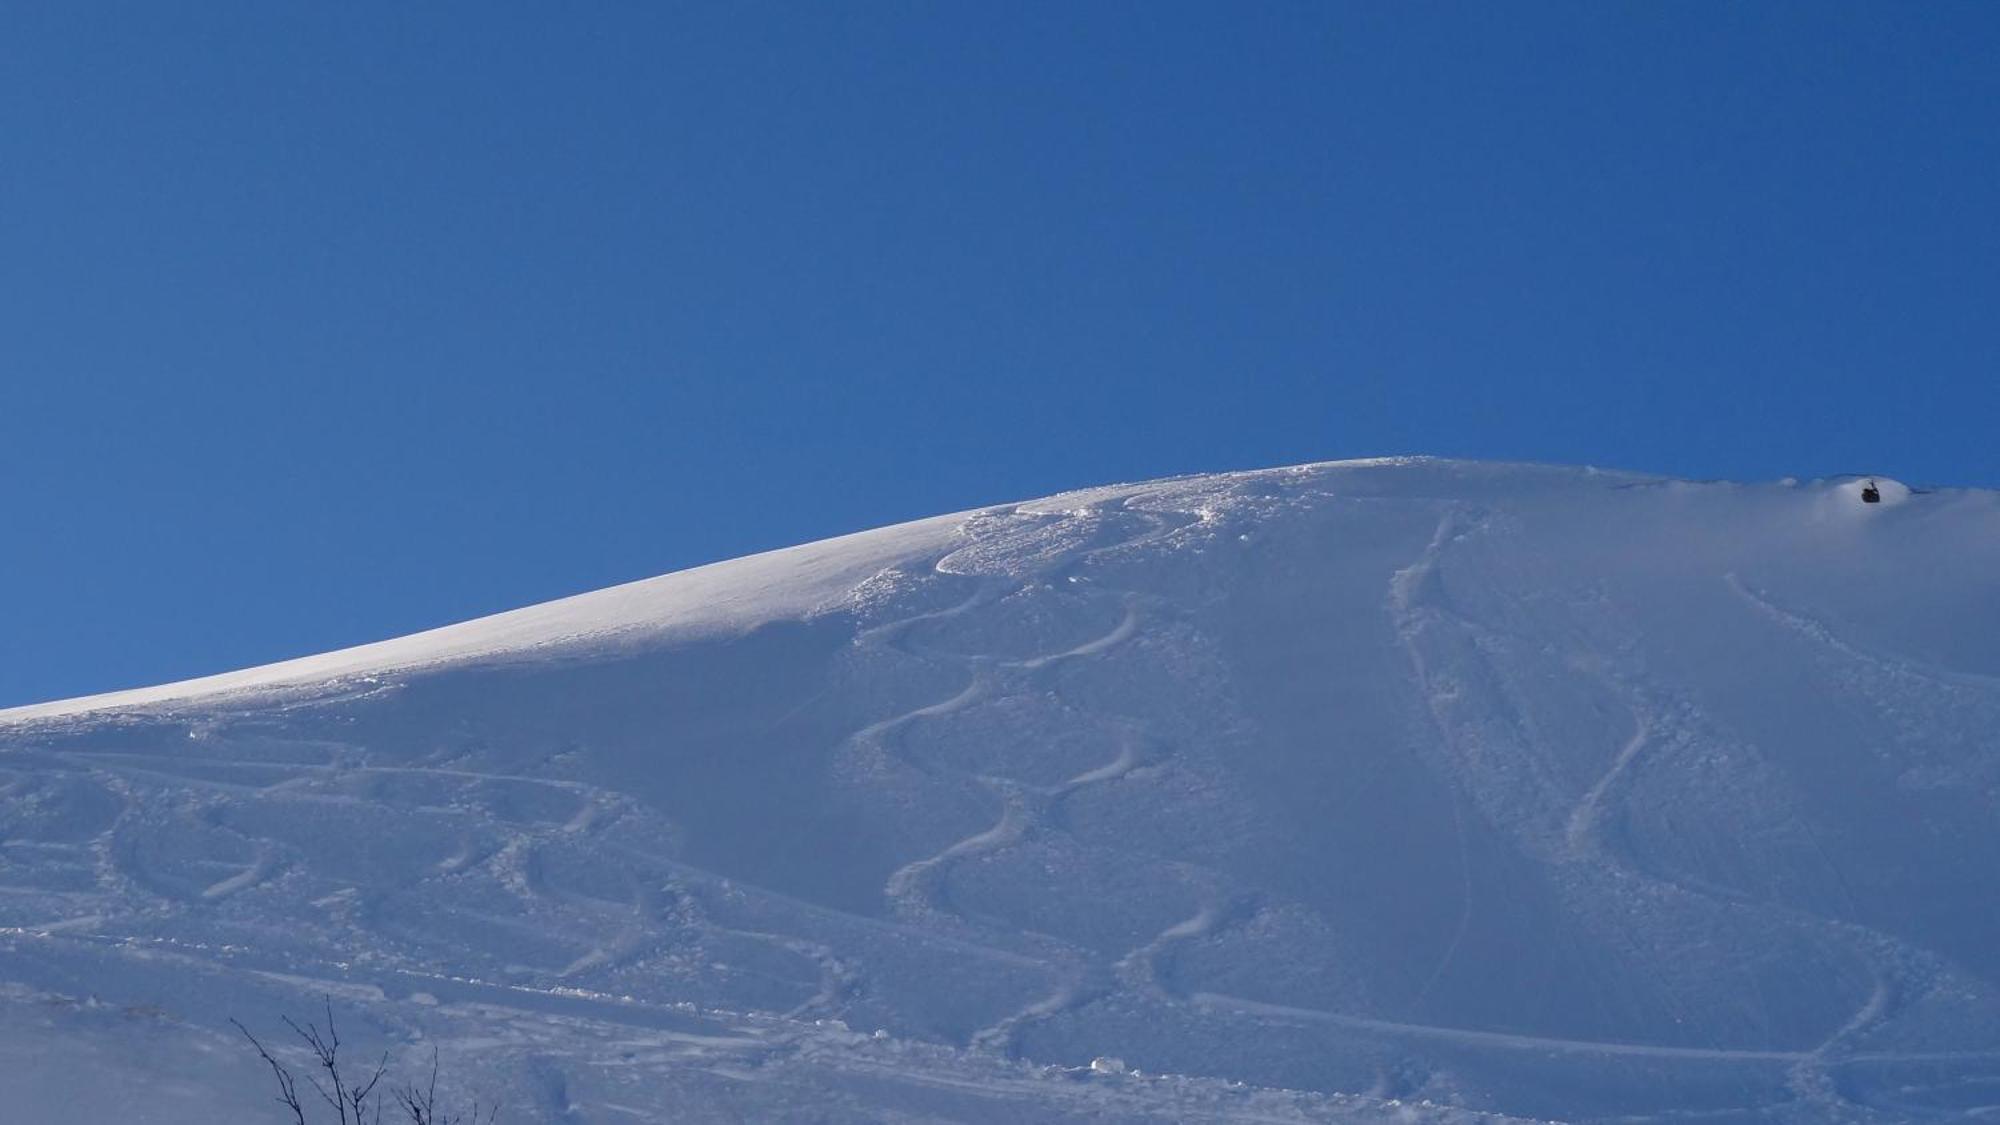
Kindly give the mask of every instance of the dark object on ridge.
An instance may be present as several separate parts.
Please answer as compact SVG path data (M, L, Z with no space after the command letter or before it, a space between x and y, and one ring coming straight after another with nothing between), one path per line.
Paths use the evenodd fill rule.
M1880 492L1874 481L1870 480L1861 491L1861 498L1864 503L1879 503L1881 499Z

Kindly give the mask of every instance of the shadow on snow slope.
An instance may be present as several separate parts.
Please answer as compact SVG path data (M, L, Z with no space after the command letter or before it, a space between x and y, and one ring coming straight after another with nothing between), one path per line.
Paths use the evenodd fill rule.
M1695 484L1577 470L1415 460L1337 464L1090 490L777 553L281 669L0 716L0 920L13 1035L71 1036L83 1057L127 1036L126 1075L156 1065L126 1008L198 1035L329 992L392 1044L442 1043L534 1119L600 1121L814 1112L830 1119L1197 1116L1275 1120L1488 1110L1564 1118L1906 1119L2000 1110L2000 741L2000 505L1992 494L1945 491L1864 509L1846 484ZM237 1082L243 1063L218 1039L190 1069L190 1089ZM1104 1054L1173 1078L1079 1078L1063 1070Z

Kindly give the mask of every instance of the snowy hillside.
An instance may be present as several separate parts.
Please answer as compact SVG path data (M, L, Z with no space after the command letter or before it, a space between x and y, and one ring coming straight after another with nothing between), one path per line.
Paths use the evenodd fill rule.
M265 1078L226 1020L270 1030L330 993L349 1039L412 1064L439 1046L455 1091L504 1098L510 1123L765 1120L1477 1120L1489 1113L1571 1120L1906 1120L2000 1113L2000 493L1882 487L1882 503L1861 503L1862 482L1696 483L1577 469L1387 459L1116 486L950 516L725 563L373 646L206 680L0 713L0 1117L13 1121L277 1121Z

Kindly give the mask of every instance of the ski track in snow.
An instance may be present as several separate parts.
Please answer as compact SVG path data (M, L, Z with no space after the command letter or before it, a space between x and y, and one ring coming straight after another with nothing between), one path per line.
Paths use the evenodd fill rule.
M1000 796L1003 810L997 822L896 870L887 881L884 894L903 918L977 929L980 921L969 917L951 901L947 883L953 866L970 858L997 853L1038 832L1050 830L1054 807L1081 788L1115 782L1140 765L1140 734L1127 730L1113 759L1053 787L987 776L971 778ZM926 652L903 647L905 653L927 660L960 662L969 676L969 687L947 700L892 716L862 729L853 738L878 745L916 720L948 716L988 697L999 681L1033 684L1040 673L1069 662L1097 657L1131 641L1144 625L1143 599L1136 591L1099 587L1104 596L1116 598L1123 610L1117 622L1102 635L1058 651L1013 659ZM1057 944L1057 956L1069 964L1061 984L1051 993L972 1035L969 1045L1010 1054L1019 1031L1033 1022L1071 1011L1116 989L1115 969L1084 952ZM1134 534L1078 551L1051 571L1057 581L1082 573L1093 560L1130 552L1175 534L1194 520L1179 520L1130 508L1131 496L1083 509L1097 519L1138 516L1144 526ZM998 602L1010 589L990 582L958 605L886 623L862 636L900 641L917 624L965 615ZM898 756L908 761L908 750L897 747Z
M1229 906L1209 900L1194 915L1165 927L1144 945L1128 953L1115 964L1117 976L1130 987L1156 999L1176 1003L1186 1003L1190 998L1172 988L1160 963L1176 945L1197 941L1217 932L1234 915Z
M1825 1074L1838 1044L1882 1017L1891 993L1884 978L1861 1010L1814 1051L1754 1051L1649 1045L1521 1035L1381 1019L1254 1001L1211 992L1179 993L1168 984L1161 965L1175 946L1212 936L1233 914L1226 904L1215 901L1109 964L1072 950L1057 989L970 1036L970 1046L1006 1054L1024 1026L1083 1006L1124 986L1176 1005L1290 1022L1327 1024L1403 1038L1508 1049L1644 1057L1774 1062L1793 1065L1802 1094L1839 1100ZM604 941L555 970L562 980L628 963L665 937L647 927L647 903L620 904L554 889L545 879L537 850L545 841L588 831L630 799L577 781L447 767L186 757L171 761L178 770L236 770L237 781L176 771L151 754L77 751L65 756L138 779L221 794L254 795L296 787L302 779L346 780L375 775L409 775L456 782L528 785L563 793L577 801L570 815L535 826L513 828L507 843L487 859L525 897L607 918L626 911L631 921L611 925ZM849 739L927 769L903 742L906 731L925 721L943 721L1015 687L1015 681L1069 661L1095 658L1135 638L1144 624L1141 598L1131 591L1103 590L1122 605L1119 619L1106 633L1065 649L1011 660L975 654L943 654L910 647L906 638L919 625L964 617L995 606L1012 590L1006 582L977 580L972 594L955 604L882 623L856 636L859 644L886 646L923 661L955 661L966 673L965 686L943 699L888 716L857 730ZM999 795L1003 811L996 822L892 873L884 891L907 925L941 923L976 935L983 926L953 904L946 884L956 863L1005 850L1048 825L1053 806L1080 788L1117 781L1140 763L1142 736L1127 732L1114 759L1051 787L986 776L968 777ZM1390 601L1413 673L1429 699L1434 690L1420 640L1425 631L1447 625L1451 614L1428 596L1449 545L1478 532L1484 523L1456 506L1446 511L1423 555L1393 579ZM837 1016L860 982L859 969L841 962L824 943L764 932L715 927L709 932L761 941L797 954L817 967L820 981L786 1016ZM1635 730L1570 815L1567 840L1578 857L1601 853L1600 831L1618 782L1653 734L1649 717L1635 705ZM1464 884L1461 909L1453 930L1417 998L1419 1004L1447 974L1470 928L1474 907L1463 804L1455 790L1448 792ZM279 864L267 850L249 866L208 886L200 895L212 900L245 891L268 878ZM1182 525L1156 518L1138 536L1079 552L1072 571L1092 556L1134 548ZM103 924L100 915L35 926L40 933L75 932ZM329 793L294 793L291 798L358 806L361 798ZM1431 717L1442 738L1455 738L1450 715L1434 707ZM518 1003L540 992L524 986L500 985Z
M1778 603L1731 572L1723 577L1728 588L1757 614L1808 642L1852 670L1845 678L1852 688L1871 700L1879 714L1895 717L1907 745L1925 745L1925 730L1912 727L1911 710L1901 696L1911 693L1941 694L1946 705L1966 703L1991 705L2000 680L1938 668L1845 640L1829 625ZM1803 1098L1826 1105L1846 1105L1830 1070L1843 1059L1863 1056L1842 1053L1840 1047L1893 1016L1901 995L1923 991L1938 970L1919 971L1931 959L1885 932L1848 922L1815 917L1818 922L1842 934L1866 960L1875 976L1875 987L1853 1015L1793 1069L1792 1086Z
M1607 811L1607 797L1652 737L1652 723L1645 714L1635 711L1635 731L1618 751L1609 767L1583 796L1572 813L1567 826L1567 843L1572 857L1581 859L1600 854L1603 850L1600 834Z
M649 924L658 908L642 879L632 903L622 903L572 892L549 884L538 849L558 839L587 833L611 821L631 800L623 795L579 782L517 774L440 767L339 765L209 757L178 759L185 769L244 771L265 783L246 784L135 765L157 761L148 755L80 751L66 756L167 785L181 792L222 794L286 792L288 799L359 809L369 802L351 795L297 793L295 784L303 778L338 783L380 774L418 776L472 784L499 782L543 788L577 800L573 813L533 824L495 821L473 807L439 810L457 816L475 816L505 841L482 858L465 847L433 868L445 874L477 865L489 868L529 903L543 903L604 921L597 928L605 939L552 973L561 980L627 963L670 937ZM131 868L132 848L116 844L116 825L101 840L111 857L111 878L126 891L127 910L19 928L46 933L112 925L119 917L144 914L158 896L131 889L149 879ZM844 987L838 981L852 974L823 946L806 940L710 925L706 932L767 942L816 961L822 977L818 992L796 1011L827 1007ZM243 892L271 877L281 867L271 846L260 842L257 860L248 868L209 885L198 897L211 901ZM652 871L688 870L662 857L627 853L628 859ZM140 807L135 794L130 807Z
M1636 731L1615 757L1613 764L1579 806L1571 822L1574 858L1604 864L1619 875L1701 899L1726 912L1749 912L1819 934L1823 940L1850 953L1867 966L1874 983L1852 1015L1810 1050L1788 1053L1794 1063L1788 1074L1788 1084L1801 1103L1837 1116L1855 1108L1833 1079L1833 1067L1864 1056L1842 1052L1842 1046L1892 1016L1898 994L1913 987L1896 983L1909 972L1904 966L1922 959L1892 936L1863 926L1769 901L1755 901L1722 889L1708 887L1686 879L1670 879L1647 873L1641 864L1604 846L1597 834L1607 813L1606 795L1662 724L1667 709L1648 705L1627 686L1618 692L1632 713Z
M1079 785L1117 779L1132 766L1129 743L1112 763L1081 775L1053 792L988 776L973 779L1002 795L1003 812L996 824L951 844L938 853L910 862L891 875L884 892L905 913L919 917L939 913L956 914L941 904L938 888L954 860L995 851L1019 841L1043 820L1031 799L1063 796ZM1097 656L1129 640L1139 630L1141 619L1136 593L1120 592L1125 611L1116 625L1101 636L1061 651L1013 660L998 660L990 657L911 652L915 656L932 660L956 660L966 668L968 685L951 698L885 718L856 732L852 740L878 745L911 722L950 715L984 699L990 690L987 680L1013 673L1034 673L1066 661ZM969 599L945 610L918 614L881 625L862 634L863 640L899 639L917 624L964 615L997 601L1008 590L1004 585L987 583ZM1109 545L1082 551L1066 570L1077 567L1094 557L1153 541L1176 525L1156 517L1142 533Z
M320 762L86 750L64 753L66 760L142 784L227 800L285 793L286 799L341 808L363 808L369 800L336 790L370 776L406 776L462 785L504 784L534 787L565 796L572 804L568 813L530 824L495 821L473 808L449 808L452 815L475 815L495 829L502 842L482 857L467 845L430 868L446 873L484 866L525 900L593 918L603 940L549 972L554 980L571 980L628 964L668 937L647 926L656 909L643 892L630 904L570 891L549 882L540 849L561 838L592 833L613 820L631 798L586 783L526 774L437 766L368 764L360 749L335 743L311 747L326 753ZM888 648L925 661L954 661L967 673L964 687L943 699L882 718L854 732L848 741L927 769L904 742L909 729L928 721L944 721L1004 691L1026 690L1066 663L1099 657L1131 641L1145 625L1144 601L1136 592L1105 589L1096 595L1117 599L1120 615L1107 632L1063 649L1014 659L929 652L908 645L913 628L982 612L1013 591L1007 582L984 579L961 602L876 625L856 636L856 644ZM1144 762L1144 736L1135 729L1120 733L1113 758L1055 785L1037 786L998 777L971 777L1001 797L1002 814L994 824L893 872L884 891L906 921L879 924L936 943L964 943L934 931L941 921L971 937L984 927L953 904L946 884L954 864L1008 848L1033 832L1049 830L1060 802L1085 788L1114 783ZM1193 922L1171 926L1147 945L1112 964L1057 946L1041 959L993 949L990 954L1025 965L1068 964L1057 990L971 1035L970 1047L1008 1055L1021 1028L1078 1007L1118 989L1133 965L1152 963L1170 944L1202 937L1223 914L1211 909ZM390 968L406 989L421 990L456 1003L483 1002L562 1013L588 1010L599 1018L651 1027L679 1012L578 987L542 988ZM816 964L821 978L814 992L784 1014L785 1018L836 1017L861 983L861 970L840 960L826 944L786 935L705 924L704 933L762 941ZM1172 534L1188 523L1145 512L1137 534L1077 552L1059 572L1075 574L1093 559L1133 550ZM210 884L201 894L211 900L245 892L282 867L267 846L249 867ZM294 959L255 972L319 991L341 992L343 975ZM103 926L108 918L92 916L10 931L44 937ZM607 850L682 877L701 877L670 860L600 843ZM217 951L188 947L177 954L212 963ZM87 941L130 942L101 932L80 935ZM1097 515L1132 514L1121 500ZM148 941L156 956L173 942ZM865 924L842 914L843 924Z
M1824 1064L1829 1061L1821 1049L1797 1051L1673 1046L1540 1036L1375 1019L1334 1012L1254 1001L1215 993L1200 992L1188 998L1198 1006L1224 1011L1268 1016L1289 1021L1322 1023L1385 1034L1396 1038L1425 1039L1456 1044L1494 1047L1520 1051L1570 1053L1641 1058ZM2000 1059L2000 1050L1984 1051L1862 1051L1847 1053L1834 1062L1915 1062L1976 1059Z
M443 875L484 867L525 901L591 918L600 941L547 971L553 979L574 979L631 963L671 937L650 924L655 909L642 889L631 903L576 893L550 883L541 852L553 842L595 833L632 806L631 797L586 783L523 773L428 765L370 764L360 747L264 737L256 743L264 752L283 747L291 752L274 758L68 749L57 755L71 767L117 778L129 812L96 841L110 860L104 884L117 883L123 910L54 920L19 931L52 934L116 925L117 918L157 909L159 894L146 872L133 866L134 848L119 843L125 822L147 804L143 789L225 801L282 794L287 801L360 811L372 800L344 790L372 776L421 778L460 787L499 784L531 787L564 797L569 811L531 824L494 819L473 796L450 797L431 813L486 826L498 845L477 851L464 835L459 849L424 868ZM1025 966L1049 962L965 940L982 929L955 909L945 888L951 866L963 860L998 851L1047 826L1055 806L1081 788L1115 782L1142 762L1140 735L1127 734L1112 759L1057 785L1039 787L997 778L974 779L1002 796L1003 813L996 823L894 872L884 889L908 920L935 923L941 915L964 934L958 938L902 922L878 923L839 914L841 926L874 926ZM911 760L901 741L908 728L928 720L941 721L986 699L997 683L1020 690L1068 662L1098 657L1129 641L1141 630L1145 612L1136 593L1110 591L1122 606L1117 622L1103 634L1061 650L1008 660L977 655L953 656L910 649L906 638L914 627L978 613L1013 590L1008 582L980 578L969 596L954 605L885 622L857 635L856 644L889 647L926 661L953 660L967 672L966 686L944 699L883 718L853 733L851 741ZM765 942L817 965L819 983L790 1013L835 1015L859 984L858 968L840 961L823 942L703 922L703 933ZM1111 986L1109 969L1071 955L1073 982L975 1037L982 1047L1010 1044L1014 1028L1100 995ZM247 892L283 871L282 851L266 842L246 841L256 847L254 860L190 893L212 902ZM1185 527L1185 522L1147 513L1137 534L1078 552L1062 570L1073 573L1092 559L1139 547ZM600 841L599 846L678 879L728 885L669 859ZM820 911L808 904L757 891L789 909ZM1100 516L1126 513L1122 502Z
M1733 572L1723 577L1730 590L1761 614L1782 626L1852 662L1866 666L1893 679L1921 681L1947 688L1989 693L2000 692L2000 678L1942 668L1903 656L1874 650L1842 638L1832 627L1801 612L1780 606L1768 594L1755 589Z
M243 871L215 882L201 891L201 899L212 900L222 898L254 886L268 879L278 866L274 856L267 851L261 851L255 862Z
M1022 843L1070 831L1064 802L1174 756L1142 719L1110 719L1111 757L1048 784L949 766L926 753L927 736L988 707L1061 691L1060 670L1158 642L1165 602L1112 584L1098 562L1132 556L1212 516L1207 508L1167 513L1133 506L1157 494L1136 492L1103 500L1051 501L979 514L994 533L929 559L930 579L968 592L952 604L873 624L851 638L861 654L921 663L960 688L851 730L841 744L861 759L908 766L931 781L985 789L1000 807L995 820L891 871L881 889L891 914L866 918L728 879L623 834L645 815L636 797L590 783L530 773L370 761L363 746L251 734L242 757L200 752L229 722L190 727L190 751L33 750L37 764L102 788L115 808L106 827L73 840L2 841L93 874L89 889L0 884L0 896L48 907L31 923L0 926L0 947L87 947L105 957L183 959L190 970L239 969L310 992L374 997L427 993L449 1006L527 1012L553 1020L595 1020L649 1034L724 1074L752 1075L820 1035L837 1036L887 970L852 952L858 937L948 953L1032 981L954 1038L980 1056L1015 1057L1027 1029L1114 997L1180 1011L1276 1025L1339 1028L1392 1041L1535 1055L1750 1064L1778 1072L1795 1100L1785 1110L1830 1119L1874 1113L1842 1088L1842 1066L2000 1060L2000 1051L1893 1051L1858 1047L1945 975L1932 955L1883 931L1650 867L1616 828L1654 777L1650 766L1704 736L1703 717L1679 694L1604 652L1583 654L1578 669L1632 718L1546 809L1552 864L1573 877L1614 881L1635 895L1670 895L1775 926L1864 966L1874 979L1856 1006L1809 1047L1749 1049L1530 1034L1367 1016L1177 985L1175 952L1227 933L1257 915L1257 892L1205 871L1175 871L1199 907L1118 956L983 915L961 873ZM430 826L446 845L409 862L407 881L491 879L555 936L508 964L473 974L430 972L370 925L374 899L405 887L350 888L317 901L331 916L319 941L273 951L177 939L170 924L202 910L246 912L312 875L294 843L244 826L227 814L266 799L331 817L382 813ZM1479 904L1473 846L1495 816L1464 763L1494 749L1463 697L1506 685L1508 652L1444 584L1455 546L1494 530L1484 507L1437 499L1438 523L1419 556L1391 576L1385 605L1443 763L1434 763L1456 841L1459 895L1455 916L1428 935L1408 1017L1470 975ZM1994 705L2000 681L1873 650L1729 573L1725 582L1752 611L1804 640L1919 744L1925 711L1908 698ZM953 652L925 647L923 627L970 621L982 628L1028 585L1003 553L1014 529L1050 553L1032 580L1076 593L1103 631L1033 651ZM682 955L704 970L756 980L779 1000L745 1013L614 991ZM346 694L281 705L283 711L396 692L397 684L367 681ZM429 786L398 804L367 782L398 777ZM515 926L501 906L458 913L467 926ZM577 870L576 847L622 868L622 879ZM498 786L534 790L533 799L489 792Z
M1635 761L1659 735L1661 709L1647 705L1639 690L1601 672L1598 677L1632 714L1633 731L1570 811L1563 834L1571 860L1600 866L1619 875L1703 899L1724 910L1748 910L1815 930L1863 960L1874 976L1874 985L1853 1014L1810 1050L1763 1051L1636 1044L1518 1035L1376 1019L1258 1002L1208 992L1190 999L1207 1006L1310 1023L1322 1023L1416 1038L1507 1048L1666 1058L1764 1061L1789 1064L1788 1083L1801 1104L1838 1116L1856 1108L1833 1079L1832 1070L1844 1062L1892 1059L1917 1062L1925 1055L1843 1052L1842 1046L1893 1015L1903 964L1923 959L1893 938L1868 928L1768 902L1751 901L1682 881L1663 881L1606 846L1602 833L1616 794ZM1458 619L1436 586L1438 566L1451 545L1485 530L1485 519L1457 504L1447 508L1419 558L1393 576L1388 602L1414 676L1430 707L1430 719L1449 751L1460 755L1451 719L1441 706L1420 641L1425 631L1455 623L1476 635L1481 627ZM1758 610L1848 658L1954 687L1985 686L1865 652L1841 641L1825 627L1780 609L1730 575L1728 584ZM1462 809L1455 787L1451 792L1454 831L1458 834L1465 895L1457 926L1416 998L1418 1005L1435 988L1459 952L1472 921L1473 899Z
M1392 577L1388 600L1399 639L1427 705L1431 722L1449 754L1459 754L1451 722L1444 710L1419 640L1422 632L1444 618L1444 612L1422 600L1423 588L1438 581L1436 569L1450 543L1484 527L1483 519L1475 519L1471 527L1462 527L1468 514L1456 505L1447 508L1419 558ZM1475 898L1466 828L1461 800L1454 782L1442 780L1450 807L1461 876L1461 908L1452 933L1436 963L1412 1001L1413 1008L1421 1005L1449 970L1471 927Z

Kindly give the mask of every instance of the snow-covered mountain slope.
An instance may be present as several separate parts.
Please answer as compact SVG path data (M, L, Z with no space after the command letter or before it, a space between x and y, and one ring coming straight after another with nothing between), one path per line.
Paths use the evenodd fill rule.
M1901 1120L2000 1112L2000 494L1883 487L1882 503L1862 504L1860 480L1746 485L1423 459L1352 462L1105 488L945 517L690 571L409 638L208 680L0 713L0 1100L37 1120L260 1121L269 1091L226 1019L268 1028L330 993L352 1040L419 1060L436 1044L460 1087L505 1097L508 1121L907 1120L1459 1120L1484 1112L1565 1119ZM1087 1073L1101 1055L1139 1073Z

